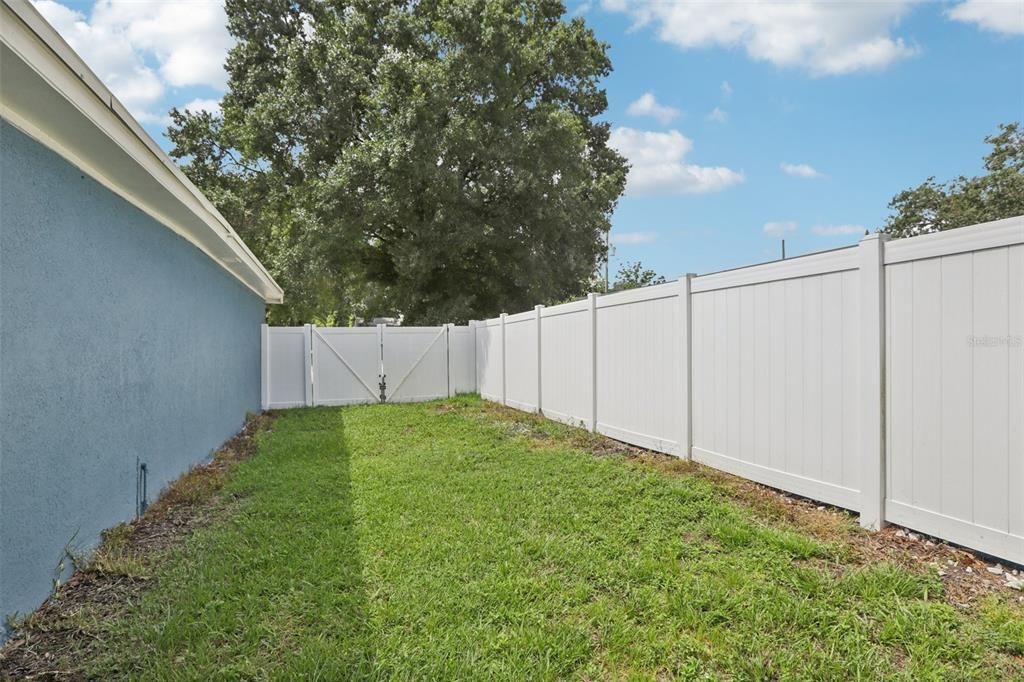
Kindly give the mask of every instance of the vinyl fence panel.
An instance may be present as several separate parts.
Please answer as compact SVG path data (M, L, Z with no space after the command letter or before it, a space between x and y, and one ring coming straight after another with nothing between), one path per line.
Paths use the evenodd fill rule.
M787 269L775 263L704 278L692 281L693 458L716 468L851 509L859 506L860 451L859 368L859 292L855 248L786 260Z
M577 425L588 425L592 414L592 372L590 314L589 307L585 300L544 308L541 314L541 393L543 397L542 411L545 416L561 422Z
M468 326L449 326L449 356L450 378L450 395L476 392L475 361L476 346L474 329Z
M504 402L504 378L503 341L502 337L503 325L500 317L479 322L476 327L476 366L478 385L481 397L497 402Z
M538 408L538 365L537 320L535 311L528 311L520 314L507 316L505 320L505 377L506 387L505 400L507 405L521 410L535 412Z
M599 297L597 304L597 431L619 440L666 453L679 453L678 433L681 416L679 391L681 346L678 293L679 282L665 284Z
M1014 219L889 244L886 251L887 451L886 519L1024 564L1024 220Z
M263 362L262 381L263 397L262 401L264 409L276 409L308 405L307 392L311 379L308 372L309 342L308 329L304 327L269 327L263 324Z

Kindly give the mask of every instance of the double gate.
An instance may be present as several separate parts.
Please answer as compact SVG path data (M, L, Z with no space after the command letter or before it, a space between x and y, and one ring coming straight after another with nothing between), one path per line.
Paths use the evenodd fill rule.
M262 404L264 409L325 405L342 405L379 402L410 402L434 399L475 390L474 351L472 331L469 327L450 325L435 327L369 327L327 328L310 325L299 327L271 327L264 325L262 331Z

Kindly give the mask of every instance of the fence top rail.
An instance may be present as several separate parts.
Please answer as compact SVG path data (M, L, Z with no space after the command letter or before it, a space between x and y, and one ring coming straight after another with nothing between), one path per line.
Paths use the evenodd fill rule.
M386 334L420 334L437 333L446 327L444 325L439 325L435 326L385 326L384 329Z
M666 283L628 290L620 292L607 294L597 297L597 308L605 308L645 301L649 301L678 296L680 289L677 281L671 281Z
M589 308L587 298L543 308L541 314L543 318L552 317L581 312L586 312Z
M269 331L269 333L301 333L305 330L303 326L269 326L265 325Z
M321 335L342 335L351 334L356 335L377 334L377 327L325 327L313 326L313 329Z
M980 250L1024 244L1024 215L946 231L890 241L885 244L885 265Z
M531 321L535 320L535 311L533 309L515 314L508 314L506 317L506 325L516 323Z
M693 278L691 285L691 293L698 293L730 288L812 276L857 269L858 265L858 247L855 245L826 251L704 275Z

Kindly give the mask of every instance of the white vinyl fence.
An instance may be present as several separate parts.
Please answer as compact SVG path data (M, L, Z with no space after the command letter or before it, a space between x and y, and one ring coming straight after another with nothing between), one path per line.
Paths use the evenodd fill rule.
M873 529L891 521L1019 563L1024 563L1024 216L895 242L876 234L851 247L702 276L689 275L676 282L558 305L474 323L476 384L482 397L588 428L626 442L684 457L784 490L859 511L862 524Z
M325 328L309 325L298 327L272 327L262 325L262 407L268 409L325 405L342 405L375 402L412 402L452 396L456 393L475 392L473 331L469 327L449 325L437 327L371 327Z

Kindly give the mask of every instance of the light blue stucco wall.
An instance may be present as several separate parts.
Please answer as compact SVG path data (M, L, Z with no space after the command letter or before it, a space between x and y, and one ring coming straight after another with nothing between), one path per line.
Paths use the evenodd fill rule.
M0 616L32 610L46 598L66 544L88 549L96 544L101 530L136 515L137 460L147 464L150 502L165 484L208 457L243 425L246 413L260 408L260 325L265 314L262 300L186 241L5 122L0 122Z

